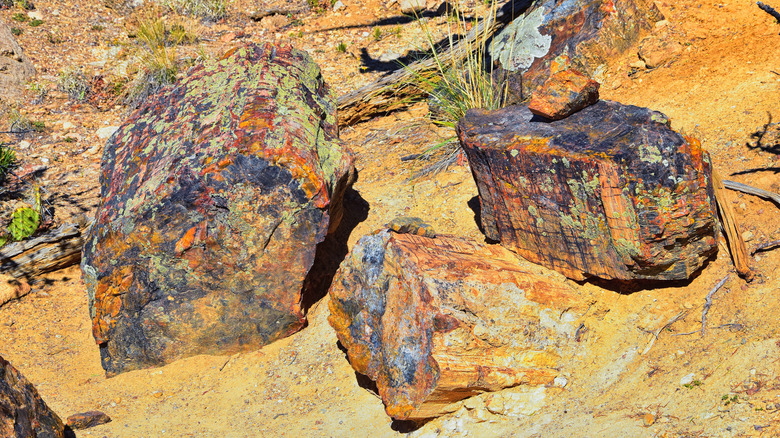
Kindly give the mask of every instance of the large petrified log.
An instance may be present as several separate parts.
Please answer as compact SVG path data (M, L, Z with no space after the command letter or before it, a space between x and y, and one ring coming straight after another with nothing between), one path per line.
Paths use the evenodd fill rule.
M526 12L504 28L495 38L490 48L491 56L498 62L496 74L507 77L509 93L508 103L516 103L525 99L553 73L570 68L580 71L600 81L607 60L628 50L663 17L651 0L545 0L535 2Z
M646 279L675 280L686 279L717 251L717 219L709 156L696 141L690 141L671 129L669 121L663 114L643 108L601 101L565 119L551 122L533 115L526 106L515 106L492 112L472 110L458 123L459 136L478 186L481 208L481 221L486 235L531 261L553 268L574 279L596 276L608 279Z
M314 261L316 247L341 218L341 199L353 174L352 155L339 145L334 102L316 64L305 53L284 45L249 45L233 48L216 63L194 67L186 77L138 108L108 141L102 158L101 199L95 223L85 240L82 263L96 342L100 345L103 366L109 374L160 364L194 354L226 354L256 348L299 330L306 323L301 306L303 282Z
M397 419L422 419L444 414L453 402L479 393L522 384L533 385L550 384L558 374L563 359L572 353L577 322L585 307L573 291L563 283L523 269L516 255L498 245L485 245L457 238L440 236L433 238L384 230L361 239L341 266L330 290L330 322L347 351L352 367L375 381L388 414Z
M64 426L60 418L45 403L34 386L17 370L0 355L0 437L9 438L60 438L65 436Z

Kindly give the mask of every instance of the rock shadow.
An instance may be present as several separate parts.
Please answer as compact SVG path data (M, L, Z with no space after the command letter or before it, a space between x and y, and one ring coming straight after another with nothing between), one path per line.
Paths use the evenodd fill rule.
M474 212L474 220L480 232L485 235L485 231L482 224L481 211L481 204L478 196L473 196L467 203L468 207ZM490 244L498 244L499 241L491 239L486 236L485 237L485 243Z
M641 291L665 288L681 288L689 286L696 278L698 278L707 267L717 256L717 252L713 252L704 262L687 280L645 280L639 279L627 280L605 279L597 277L591 277L585 280L574 282L580 285L590 283L603 289L625 295L629 295Z
M366 220L369 210L369 203L356 191L351 187L345 191L343 198L343 216L336 230L327 236L322 242L317 245L314 262L304 281L301 302L302 309L306 314L312 306L326 295L337 270L348 253L347 243L351 233L358 224Z

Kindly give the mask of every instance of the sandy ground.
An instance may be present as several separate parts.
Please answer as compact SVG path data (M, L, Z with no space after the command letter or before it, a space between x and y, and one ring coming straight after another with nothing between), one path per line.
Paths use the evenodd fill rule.
M394 436L414 430L414 436L518 436L523 437L780 436L780 250L758 252L751 262L759 276L750 284L737 277L722 239L719 254L688 283L627 293L565 280L591 302L580 352L562 374L568 381L564 388L517 388L501 391L505 409L486 409L487 394L468 400L453 413L417 427L390 421L378 396L360 386L327 321L327 297L311 308L307 329L255 352L228 356L196 356L158 368L125 373L107 380L92 336L84 286L76 266L40 278L29 295L0 307L0 353L32 381L48 404L62 416L99 409L112 416L113 422L76 433L80 437L218 436L223 437L286 436ZM778 172L760 170L780 166L780 157L746 147L752 135L766 123L770 112L777 121L780 98L780 24L746 0L725 3L684 1L657 4L668 20L672 37L685 49L664 67L628 75L635 53L611 61L600 92L603 98L660 110L670 117L674 128L699 137L717 168L727 178L779 193ZM343 140L356 154L360 175L349 205L368 207L367 218L350 233L349 246L399 214L426 217L439 232L481 239L469 202L478 194L468 168L460 166L434 176L411 181L410 175L420 164L398 160L445 134L425 123L425 104L341 130ZM380 73L360 69L361 48L376 57L387 51L411 50L420 35L413 25L376 24L398 15L397 7L371 1L348 3L346 10L304 15L296 25L276 31L238 16L204 29L206 51L218 53L231 45L219 39L238 28L246 31L252 41L287 40L311 53L339 95L371 81ZM43 103L24 108L32 116L46 121L49 131L27 139L32 143L21 157L34 164L48 158L50 191L74 190L74 204L89 212L94 207L101 143L94 130L121 122L122 108L101 112L87 105L72 105L54 91ZM124 36L126 22L102 6L76 8L72 2L39 0L37 4L46 24L26 30L19 40L38 67L42 81L54 81L58 72L72 63L91 65L111 47L104 41ZM729 192L750 248L780 238L780 206L751 196ZM726 275L730 277L713 298L704 335L699 333L706 294ZM72 29L64 43L50 44L45 36L55 28ZM80 139L74 144L56 140L65 136L62 121L72 122ZM123 65L114 61L93 68L109 75ZM99 35L88 29L96 19L106 27ZM669 320L684 311L682 319L662 330ZM375 41L373 28L379 27L385 37ZM347 44L347 54L334 49L341 41ZM0 12L7 21L14 10Z

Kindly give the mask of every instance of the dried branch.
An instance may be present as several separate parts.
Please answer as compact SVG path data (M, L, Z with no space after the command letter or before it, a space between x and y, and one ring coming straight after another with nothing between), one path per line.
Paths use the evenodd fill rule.
M751 256L755 254L756 252L761 251L767 248L771 248L775 247L780 246L780 240L774 240L776 241L772 241L761 244L754 248L751 252Z
M757 2L758 7L776 19L778 24L780 24L780 13L779 13L773 8L761 2Z
M744 184L733 181L727 180L723 180L722 182L725 187L731 190L737 191L749 194L771 200L780 205L780 195L768 191Z
M687 311L683 311L678 314L672 318L663 326L654 333L652 339L646 348L642 353L642 355L646 354L651 348L654 344L661 332L665 329L669 327L676 322L681 319L686 315L687 315Z
M729 275L726 275L707 295L705 299L705 304L702 313L702 321L701 334L703 338L705 334L706 318L707 314L712 304L712 297L716 291L718 291L725 283L729 279Z

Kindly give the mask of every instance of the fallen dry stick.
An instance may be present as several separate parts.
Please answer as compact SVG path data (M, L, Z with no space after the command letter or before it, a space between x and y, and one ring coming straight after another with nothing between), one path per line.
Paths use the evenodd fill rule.
M718 208L721 214L722 224L727 236L728 243L735 267L739 275L749 281L753 279L754 275L748 264L748 256L745 244L740 232L730 203L728 199L723 181L717 171L713 169L712 174L713 185Z
M775 202L780 205L780 195L761 189L744 184L733 181L727 180L722 180L724 187L734 191L738 191L760 197L771 200Z
M761 244L756 247L751 251L751 255L754 255L756 252L769 248L780 246L780 240L774 240L776 241L772 241Z
M661 332L665 329L684 317L687 313L687 311L682 311L672 318L663 326L654 333L652 338L645 350L642 353L642 355L646 354L651 348L654 344Z

